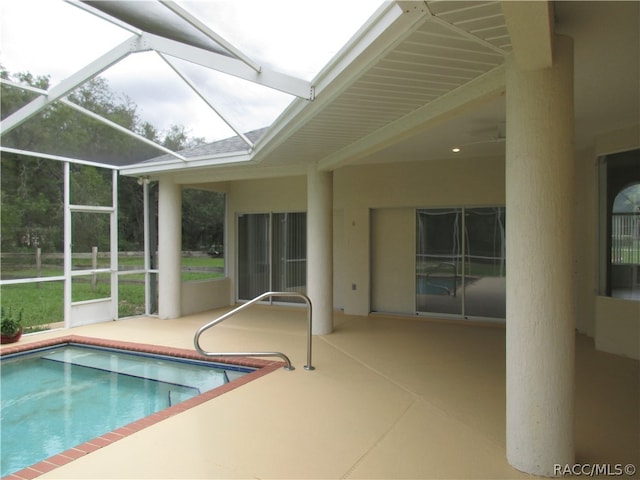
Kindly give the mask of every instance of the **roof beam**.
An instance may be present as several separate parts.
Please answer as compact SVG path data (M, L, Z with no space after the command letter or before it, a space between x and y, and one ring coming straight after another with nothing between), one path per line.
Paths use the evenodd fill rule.
M524 70L531 70L551 67L553 63L553 12L550 1L501 1L502 8L516 61L520 68Z
M114 170L118 170L120 167L112 165L75 158L50 154L39 152L30 151L0 146L0 152L12 153L14 154L32 157L72 163L92 166Z
M252 163L252 155L250 151L244 152L234 152L200 156L187 158L187 162L182 162L175 160L170 160L149 162L145 162L119 167L120 175L130 176L145 175L151 175L181 171L186 169L207 168Z
M496 53L504 56L506 52L502 49L483 39L457 26L446 21L435 15L430 14L429 19L430 21L438 24L454 32L459 35L469 39Z
M87 4L82 1L78 0L63 0L67 3L83 10L91 14L116 26L128 31L133 34L139 35L143 32L137 28L132 26L101 11L92 6Z
M81 106L76 104L65 98L61 98L60 102L79 112L113 128L155 148L183 161L186 161L186 158L170 149L167 148L114 122L103 117ZM10 85L14 87L22 89L36 93L40 95L46 95L47 91L27 85L23 85L3 79L0 79L0 83Z
M52 103L70 92L79 86L97 75L133 52L140 50L139 40L139 36L133 36L111 50L63 81L48 90L45 96L40 96L24 106L2 121L2 129L0 132L0 136L4 135L20 125L43 110Z
M504 66L501 65L469 82L395 121L321 160L318 164L319 170L333 170L348 164L414 135L421 131L450 119L473 106L503 94L505 89L505 83Z
M216 168L195 169L183 170L174 173L172 177L176 183L184 185L196 185L206 183L228 182L238 180L277 178L299 176L305 176L308 171L308 165L304 163L289 165L268 166L264 165L259 168L255 168L255 164L248 164L242 165L235 165L231 167L223 166Z
M415 30L426 19L426 10L423 2L403 1L398 3L394 2L384 2L369 20L336 55L313 80L316 98L312 104L294 100L275 121L256 147L256 160L260 161L269 154L315 116L334 101L365 72L389 51L399 44Z
M228 74L292 95L309 100L313 99L313 89L310 82L292 76L269 70L262 69L259 73L238 59L228 57L148 33L144 33L141 37L149 49Z
M261 72L261 67L233 45L221 37L208 27L204 23L171 0L159 0L161 4L162 4L202 33L210 39L213 40L238 59L257 72Z

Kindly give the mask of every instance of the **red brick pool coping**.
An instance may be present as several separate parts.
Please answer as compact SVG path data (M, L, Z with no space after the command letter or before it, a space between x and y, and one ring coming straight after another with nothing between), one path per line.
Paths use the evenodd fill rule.
M221 363L258 369L233 380L226 384L140 419L48 458L35 464L3 477L2 480L30 480L94 451L106 446L147 427L208 401L285 366L283 362L265 360L248 357L205 357L192 350L161 346L95 338L73 335L62 337L8 347L4 346L0 352L0 357L12 354L72 343L127 350L137 352L177 357L215 363Z

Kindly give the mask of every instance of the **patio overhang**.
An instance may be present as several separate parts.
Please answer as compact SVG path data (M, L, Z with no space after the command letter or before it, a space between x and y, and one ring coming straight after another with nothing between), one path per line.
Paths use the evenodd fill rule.
M150 162L125 167L120 171L125 175L177 173L193 169L201 174L206 166L211 176L216 176L219 170L254 165L270 169L300 165L303 172L308 164L317 163L322 170L331 170L355 161L430 126L458 116L477 105L499 99L504 91L504 57L511 52L511 44L500 2L487 2L463 6L455 2L426 2L398 1L383 4L351 40L311 82L316 95L313 103L297 98L276 120L250 151L239 152L240 157L220 157L201 158L196 162L180 162L165 156ZM492 125L505 121L503 117L490 120Z
M138 2L80 1L72 0L68 2L131 33L131 37L47 91L37 92L39 97L3 120L2 137L55 102L62 102L79 111L64 98L75 88L133 54L154 51L227 125L242 143L234 151L210 149L208 153L175 152L151 142L163 156L119 168L122 174L158 176L172 172L210 182L224 171L225 178L235 176L228 172L236 168L240 177L253 167L273 171L303 170L311 163L325 171L369 161L380 162L381 153L392 148L430 151L430 158L448 160L470 156L504 155L504 61L511 53L523 70L548 67L553 59L552 37L556 34L586 35L571 2L420 2L399 0L382 4L353 37L310 82L265 68L238 49L185 9L171 1ZM293 101L266 129L259 138L251 138L217 107L217 103L185 75L182 67L188 63L293 95ZM576 113L579 124L588 127L592 135L603 123L628 124L629 108L614 119L611 112L621 104L615 89L608 89L611 107L606 120L592 105L593 84L606 85L603 75L578 59L576 78ZM96 115L96 119L146 143L140 136ZM462 144L469 148L453 157L450 147ZM584 141L586 129L577 129L577 143ZM35 150L24 154L37 155Z
M233 130L242 143L235 151L210 149L208 153L175 152L151 142L164 156L120 168L121 174L155 176L171 173L204 172L211 178L221 169L256 167L288 171L296 164L302 172L310 164L317 164L321 170L332 170L358 161L423 131L448 122L457 138L473 129L464 114L484 105L492 105L484 129L496 129L505 123L503 107L499 106L504 93L504 59L513 51L518 60L527 62L530 68L550 63L552 56L553 10L548 2L477 2L473 3L396 1L384 3L314 79L307 81L264 68L174 1L160 0L156 2L71 1L67 2L132 33L130 38L49 90L5 119L1 135L6 134L56 101L69 102L64 97L80 85L132 54L153 51ZM181 68L184 61L290 94L296 97L259 138L251 139L216 107L216 102L191 81ZM115 128L142 141L149 142L132 132L111 124ZM437 149L443 156L447 150L443 139ZM103 123L110 124L108 120L85 112Z

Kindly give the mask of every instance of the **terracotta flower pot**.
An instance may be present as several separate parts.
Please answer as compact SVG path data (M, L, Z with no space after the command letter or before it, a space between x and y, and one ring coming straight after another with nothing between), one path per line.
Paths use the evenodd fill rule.
M5 344L14 343L18 341L20 339L23 332L22 327L17 331L17 332L12 335L7 335L1 334L0 337L0 344Z

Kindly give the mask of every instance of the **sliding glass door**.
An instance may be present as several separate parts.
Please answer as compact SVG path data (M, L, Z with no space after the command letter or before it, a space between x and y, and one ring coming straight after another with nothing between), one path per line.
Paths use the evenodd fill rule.
M453 209L433 209L417 210L416 279L416 304L418 312L429 312L462 315L462 297L460 289L462 284L462 209Z
M492 207L488 208L466 208L464 220L465 226L464 315L479 317L505 318L506 312L506 286L505 227L505 211L503 207Z
M270 214L249 214L238 216L238 299L250 300L260 294L270 290L270 257L269 253L270 223Z
M505 245L504 241L505 211L503 207L475 208L423 209L417 211L416 224L416 312L471 317L505 318Z
M279 291L291 291L304 293L306 289L306 213L278 213L272 215L272 258L271 267L272 289Z
M306 214L297 212L267 214L243 214L238 217L238 299L249 300L267 291L306 292ZM273 301L282 301L293 302L298 300L287 297L276 297Z

